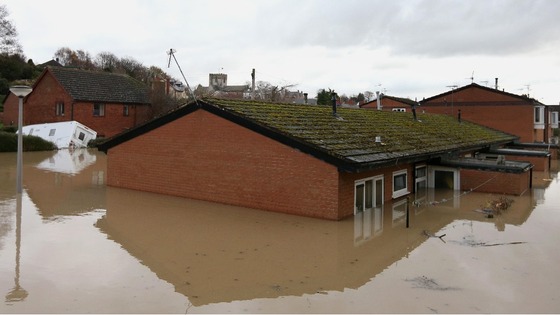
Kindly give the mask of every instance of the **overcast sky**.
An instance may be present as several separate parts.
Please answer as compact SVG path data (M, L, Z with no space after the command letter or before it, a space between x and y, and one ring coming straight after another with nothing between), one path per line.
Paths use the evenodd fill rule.
M500 89L517 94L527 94L546 104L560 104L560 0L405 0L401 1L373 0L112 0L81 1L74 0L2 0L9 13L9 18L16 26L25 55L37 64L51 60L60 47L87 51L94 57L101 52L110 52L119 57L132 57L147 67L156 65L177 79L183 79L174 61L169 68L167 51L173 47L178 62L191 88L199 84L208 86L208 73L227 73L229 85L245 84L251 80L251 69L256 69L256 81L267 81L278 86L295 85L290 90L300 90L314 97L319 89L328 88L349 96L367 91L383 91L389 95L419 100L451 90L450 86L463 86L471 83L471 76L477 84L494 87L496 77Z

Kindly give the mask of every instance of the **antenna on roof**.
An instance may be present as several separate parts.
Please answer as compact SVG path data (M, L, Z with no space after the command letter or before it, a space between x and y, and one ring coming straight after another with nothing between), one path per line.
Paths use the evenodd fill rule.
M171 58L172 56L174 60L177 65L182 76L186 84L188 89L192 96L195 102L197 102L197 100L185 77L181 68L174 54L175 52L175 50L171 48L167 53L169 56L168 64L168 68L169 68L171 60Z
M471 76L472 77L470 77L466 79L471 79L471 84L474 83L474 71L473 69Z

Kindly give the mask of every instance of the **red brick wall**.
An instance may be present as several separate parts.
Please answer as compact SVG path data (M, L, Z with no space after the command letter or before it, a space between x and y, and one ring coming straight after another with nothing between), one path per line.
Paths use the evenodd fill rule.
M74 104L74 120L76 120L98 132L98 137L111 137L135 126L147 120L149 113L149 106L143 105L129 105L129 115L124 117L123 112L124 104L109 103L105 103L105 116L93 116L93 103L78 102Z
M411 106L395 100L387 98L381 98L382 110L389 111L390 111L394 108L405 108L407 112L411 110ZM377 103L378 102L374 101L368 103L360 108L377 109Z
M62 87L48 71L41 79L35 87L31 94L25 99L23 121L24 125L57 122L75 120L91 128L97 132L99 137L110 137L147 120L149 116L150 107L147 105L129 105L129 116L123 116L123 104L111 104L109 103L105 105L105 116L101 117L93 117L93 103L82 103L78 102L73 105L71 98ZM14 94L10 94L5 103L3 125L10 125L13 120L13 125L17 125L18 117L18 99ZM57 102L64 102L65 112L64 116L57 116L55 112L55 107Z
M470 88L453 93L453 98L450 94L430 100L429 102L423 103L417 110L421 112L445 114L457 117L458 110L460 109L462 119L473 122L519 136L521 142L527 142L544 141L542 134L538 135L534 133L534 106L529 103L523 104L519 103L520 99L502 93L498 93L478 88Z
M464 106L455 104L453 107L453 116L456 117L459 109L461 110L461 119L473 122L514 135L519 136L521 142L532 142L536 141L535 139L533 119L533 106L527 106L512 105L492 106L488 105L482 106ZM448 106L437 106L423 105L417 109L417 112L421 112L443 114L451 115L452 111L450 102Z
M529 189L530 177L530 172L526 172L520 174L497 172L484 171L467 169L461 169L460 173L461 185L461 190L466 191L476 188L475 191L480 192L518 195L522 194Z
M347 212L339 213L338 192L338 169L333 166L203 110L199 110L110 149L108 153L107 172L107 185L247 207L293 214L339 220Z

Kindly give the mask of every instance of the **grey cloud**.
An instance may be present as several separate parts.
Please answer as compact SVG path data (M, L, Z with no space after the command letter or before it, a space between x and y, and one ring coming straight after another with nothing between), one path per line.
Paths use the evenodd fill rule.
M354 45L362 45L370 48L387 47L394 53L402 55L449 56L464 55L505 55L533 51L552 43L560 42L560 24L557 20L560 12L560 1L548 0L497 0L479 1L435 0L372 1L359 0L341 1L327 0L329 1L284 1L273 3L258 10L257 25L258 42L282 47L310 45L332 48Z

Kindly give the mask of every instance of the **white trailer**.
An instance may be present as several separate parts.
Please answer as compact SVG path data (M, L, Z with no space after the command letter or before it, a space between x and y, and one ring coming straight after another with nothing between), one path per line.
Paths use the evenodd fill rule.
M59 149L68 148L74 148L87 147L88 142L96 138L97 132L90 128L76 121L69 121L63 122L38 124L22 126L22 135L31 135L40 137L55 144Z

